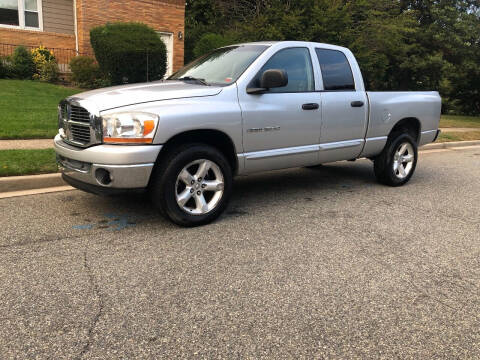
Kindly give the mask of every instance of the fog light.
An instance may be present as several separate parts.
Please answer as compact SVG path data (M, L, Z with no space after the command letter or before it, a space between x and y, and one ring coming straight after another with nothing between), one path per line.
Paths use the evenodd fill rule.
M100 168L95 171L95 176L98 183L104 186L107 186L111 184L112 180L110 173L110 172L102 168Z

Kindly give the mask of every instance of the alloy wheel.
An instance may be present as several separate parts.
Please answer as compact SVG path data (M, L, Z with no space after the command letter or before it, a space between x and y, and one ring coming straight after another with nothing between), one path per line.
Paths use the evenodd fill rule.
M204 215L210 212L216 208L222 198L224 191L224 177L219 166L210 160L204 159L199 159L190 163L183 168L178 175L175 187L176 194L176 201L179 207L185 212L192 215Z
M409 175L412 170L415 158L415 153L412 145L408 142L403 142L397 149L394 154L393 168L395 176L400 179L404 179Z

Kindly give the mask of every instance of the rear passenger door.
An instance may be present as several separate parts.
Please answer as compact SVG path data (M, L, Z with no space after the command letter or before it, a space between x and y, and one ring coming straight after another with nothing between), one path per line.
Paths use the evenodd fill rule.
M321 91L322 113L322 121L319 159L320 163L357 158L362 151L367 123L368 109L368 100L364 89L357 90L351 66L346 56L342 51L330 49L316 48L315 52L320 65L323 87Z

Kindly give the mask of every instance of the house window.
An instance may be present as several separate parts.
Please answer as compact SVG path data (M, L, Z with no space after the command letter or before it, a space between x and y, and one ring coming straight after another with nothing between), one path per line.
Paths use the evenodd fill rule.
M0 27L14 27L30 29L42 29L41 22L41 0L0 0Z

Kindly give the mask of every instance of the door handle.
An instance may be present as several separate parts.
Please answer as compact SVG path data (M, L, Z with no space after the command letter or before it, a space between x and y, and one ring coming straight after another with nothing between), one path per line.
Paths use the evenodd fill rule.
M351 106L354 107L362 107L364 106L364 102L362 101L353 101L352 103L351 101Z
M303 110L314 110L319 109L319 104L317 103L306 103L308 104L303 104L302 107Z

